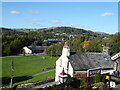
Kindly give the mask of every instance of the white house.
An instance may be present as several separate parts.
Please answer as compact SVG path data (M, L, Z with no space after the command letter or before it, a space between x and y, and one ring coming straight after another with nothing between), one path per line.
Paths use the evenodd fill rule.
M32 54L32 50L27 47L23 47L24 50L26 54Z
M59 80L58 77L61 72L62 72L63 68L64 68L65 73L72 75L73 69L70 65L72 64L69 63L68 56L70 56L70 49L67 42L66 42L63 48L61 57L56 61L56 74L55 81L58 81ZM70 69L72 70L68 70L68 66L69 64L69 69Z
M72 78L75 74L80 73L87 73L88 70L96 68L101 68L101 74L103 74L111 72L112 69L113 71L113 63L108 54L109 53L104 54L106 53L91 53L93 52L87 53L80 53L70 54L70 48L67 42L66 41L63 47L62 54L58 60L56 62L56 70L55 81L59 81L59 77L58 77L61 72L62 72L63 68L64 68L65 73L69 74Z

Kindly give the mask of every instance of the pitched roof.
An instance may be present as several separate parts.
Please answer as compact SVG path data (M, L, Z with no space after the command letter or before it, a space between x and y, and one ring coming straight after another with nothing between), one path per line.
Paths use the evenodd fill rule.
M71 55L69 58L69 60L74 70L79 71L79 70L83 71L81 70L86 70L94 68L96 68L100 67L104 69L109 69L113 68L113 63L111 59L110 60L110 56L107 55L102 53L78 53Z
M64 71L64 67L62 71L59 75L59 78L67 77L67 75Z
M44 50L48 48L50 46L29 46L27 47L33 51L40 50Z
M120 57L120 52L111 57L112 60L115 60Z

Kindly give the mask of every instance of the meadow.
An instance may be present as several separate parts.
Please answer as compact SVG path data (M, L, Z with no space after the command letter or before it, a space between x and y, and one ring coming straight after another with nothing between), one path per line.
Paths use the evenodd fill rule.
M14 70L13 74L15 82L14 80L14 84L22 81L23 82L27 80L29 83L29 81L32 82L43 80L46 80L48 78L54 78L54 73L55 75L54 71L50 73L51 72L45 73L46 74L36 76L32 78L27 78L30 77L35 74L42 72L47 71L51 69L55 69L55 63L58 58L58 57L42 56L16 56L12 57L3 57L2 60L2 73L3 85L8 85L10 83L11 71L11 63L13 59L14 65Z

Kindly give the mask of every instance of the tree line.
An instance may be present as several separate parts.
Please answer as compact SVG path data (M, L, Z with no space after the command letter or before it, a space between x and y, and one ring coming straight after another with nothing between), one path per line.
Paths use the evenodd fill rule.
M116 34L109 35L108 38L96 38L92 36L90 36L88 37L87 35L83 36L79 36L74 39L72 39L66 40L69 42L70 50L70 51L74 53L75 52L102 52L103 50L103 45L104 47L105 43L109 43L110 45L110 50L109 48L110 54L111 55L117 53L120 51L120 33L116 33ZM51 55L55 55L57 56L62 54L62 50L64 43L65 42L54 45L56 44L54 44L49 47L46 52L47 54Z
M34 46L48 46L52 44L48 42L44 42L44 40L51 39L56 39L54 38L58 39L62 39L64 36L64 38L68 37L64 35L62 37L51 33L38 32L34 31L26 32L19 31L8 29L4 29L3 27L2 32L2 37L1 36L0 38L2 38L2 53L3 56L14 55L22 53L23 50L21 49L25 46L31 46L29 45Z
M18 31L10 29L7 29L3 28L2 33L2 37L1 36L0 38L2 38L2 53L3 56L14 55L22 53L23 50L21 49L25 46L31 46L29 45L39 46L50 46L46 51L47 54L52 55L61 55L62 50L64 43L64 42L59 43L55 44L47 43L49 42L44 42L44 40L51 39L55 39L62 40L63 37L66 40L64 41L68 41L70 45L70 48L71 52L102 52L102 44L103 46L106 42L110 43L110 50L111 54L118 52L119 52L120 46L119 48L120 42L120 33L113 34L108 36L108 38L104 38L88 35L81 35L74 38L70 37L66 34L67 35L55 35L55 33L53 32L38 32L34 31L26 32Z

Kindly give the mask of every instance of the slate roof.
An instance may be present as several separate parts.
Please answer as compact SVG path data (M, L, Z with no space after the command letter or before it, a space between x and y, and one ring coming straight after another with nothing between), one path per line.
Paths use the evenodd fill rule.
M107 55L102 53L78 53L74 54L69 57L68 57L70 62L72 66L75 71L82 71L95 68L101 67L103 69L112 69L113 67L113 61L109 58L111 57Z
M29 46L27 47L33 51L44 50L48 48L50 46Z
M50 39L52 40L44 40L44 42L56 43L61 42L63 41L61 40L56 40L52 39L54 40Z

